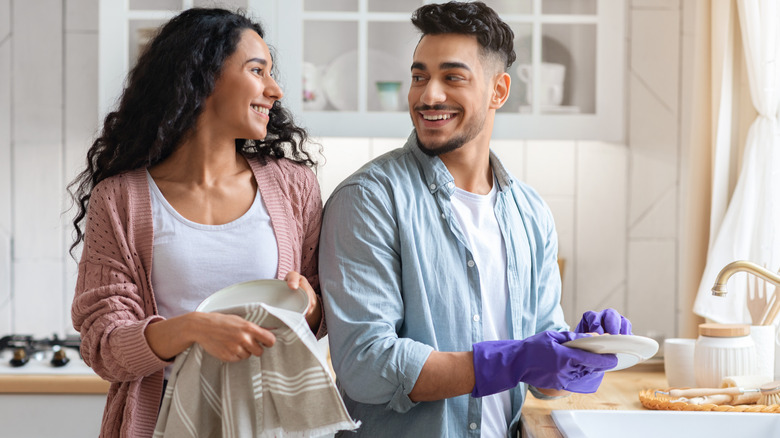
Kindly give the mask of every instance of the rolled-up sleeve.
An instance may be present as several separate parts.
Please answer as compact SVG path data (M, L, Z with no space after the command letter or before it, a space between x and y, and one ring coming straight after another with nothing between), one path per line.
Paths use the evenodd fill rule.
M399 236L394 208L385 197L386 188L353 184L341 187L332 195L325 208L320 241L320 282L328 325L332 362L341 387L352 400L368 404L385 404L387 408L399 412L406 412L415 405L408 397L416 382L422 368L433 348L428 345L397 335L404 321L404 303L401 290L401 259L399 249Z

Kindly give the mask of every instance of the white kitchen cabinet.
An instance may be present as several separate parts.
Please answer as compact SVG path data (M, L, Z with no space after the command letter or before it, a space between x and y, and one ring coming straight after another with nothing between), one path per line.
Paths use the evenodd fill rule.
M239 0L231 3L246 8L263 23L279 70L278 78L285 92L284 102L315 136L344 137L405 137L412 128L406 101L412 53L420 36L410 23L411 12L428 0ZM624 41L625 3L605 0L486 0L514 30L517 60L510 70L512 89L509 100L497 115L493 137L508 139L563 139L624 141ZM188 0L101 0L101 57L101 116L113 104L145 28L152 28L181 9L211 2Z
M278 3L275 20L280 24L271 43L276 46L289 107L300 116L316 136L405 137L411 128L406 100L412 54L420 36L410 23L411 12L427 1L417 0L389 1L383 0L287 0ZM518 59L509 71L512 78L512 91L506 105L498 112L493 138L624 140L623 102L624 50L623 34L625 12L623 3L603 0L486 0L513 29ZM381 97L377 82L400 82L397 108L390 110ZM528 77L544 77L542 81L529 81Z
M0 436L7 438L73 438L94 437L99 435L103 412L106 400L106 394L0 394Z

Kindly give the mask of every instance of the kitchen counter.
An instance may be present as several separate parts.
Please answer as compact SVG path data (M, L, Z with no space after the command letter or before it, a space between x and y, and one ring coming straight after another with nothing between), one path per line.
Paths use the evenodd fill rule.
M74 374L70 375L56 374L18 374L14 375L0 375L0 394L107 394L110 384L96 375L86 375Z
M639 392L644 389L653 388L666 388L667 384L662 364L641 364L625 370L605 373L604 379L598 391L593 394L572 394L568 397L552 400L538 400L529 392L522 410L523 426L523 437L534 438L562 438L550 414L552 410L589 409L624 410L645 410L639 400Z
M109 384L84 366L62 369L46 370L42 365L35 369L25 369L3 374L2 361L0 364L0 436L5 437L68 438L78 438L99 435Z

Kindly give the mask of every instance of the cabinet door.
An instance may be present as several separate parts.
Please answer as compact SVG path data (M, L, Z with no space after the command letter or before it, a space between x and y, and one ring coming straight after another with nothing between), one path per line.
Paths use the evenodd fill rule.
M279 3L277 41L271 43L279 49L279 67L289 106L316 136L405 137L412 128L406 98L410 81L409 66L419 35L410 22L411 13L428 0L286 0ZM513 80L510 98L497 115L493 138L580 139L623 141L623 97L624 53L623 32L625 8L624 3L598 0L486 0L514 30L517 60L508 72Z

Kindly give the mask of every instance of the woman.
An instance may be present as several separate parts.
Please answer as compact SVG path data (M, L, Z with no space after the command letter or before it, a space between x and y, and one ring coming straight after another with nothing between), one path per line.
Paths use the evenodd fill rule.
M271 74L273 63L260 26L241 15L220 9L190 9L166 23L141 56L129 77L117 110L106 117L101 134L87 153L87 167L71 185L80 210L74 220L77 238L70 250L84 242L72 312L74 326L81 334L83 359L102 377L112 383L104 413L101 436L152 436L163 389L164 370L180 352L197 342L212 355L224 361L240 361L274 344L274 334L235 315L193 312L199 302L213 292L234 283L261 278L285 278L291 289L304 288L310 299L305 318L318 337L325 336L317 275L317 247L322 205L311 157L303 148L308 136L279 104L282 92Z

